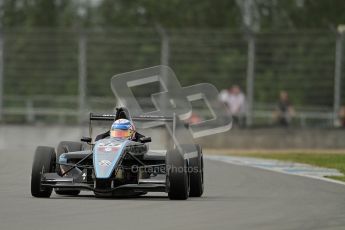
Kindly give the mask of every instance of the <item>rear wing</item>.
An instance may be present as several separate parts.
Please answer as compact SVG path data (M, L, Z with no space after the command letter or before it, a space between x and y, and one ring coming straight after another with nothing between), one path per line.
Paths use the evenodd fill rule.
M136 117L131 117L132 121L147 121L149 122L156 121L173 122L174 120L174 116L170 117L162 116L134 116ZM116 114L98 114L90 113L90 121L96 120L101 121L114 121L116 117Z
M150 122L158 122L156 121L165 122L172 122L172 135L175 136L176 128L176 115L174 112L173 116L170 117L166 116L137 116L131 117L132 122L133 121ZM89 124L89 134L91 138L92 136L92 124L91 126L92 121L114 121L116 118L116 114L98 114L90 113ZM188 123L184 123L185 127L188 127ZM175 147L175 143L174 141L174 145Z
M175 127L176 123L175 116L170 117L160 116L136 116L131 118L132 121L152 122L158 121L163 122L172 122L173 128L173 133L175 133ZM89 136L92 137L92 121L115 121L116 117L116 114L98 114L90 113L89 122Z

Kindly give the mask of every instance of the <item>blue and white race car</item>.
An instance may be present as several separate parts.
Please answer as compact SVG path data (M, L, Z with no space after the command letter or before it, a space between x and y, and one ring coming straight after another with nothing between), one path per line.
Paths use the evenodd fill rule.
M59 195L78 195L81 190L93 191L96 197L104 197L121 196L130 197L143 195L149 192L167 192L170 199L184 200L190 197L202 197L204 187L203 172L203 158L201 146L191 143L172 143L170 149L166 149L164 154L158 154L150 150L148 144L152 138L143 136L137 141L107 137L93 143L90 137L82 138L81 142L61 141L57 148L43 146L38 146L35 153L32 169L31 182L31 194L35 197L50 197L53 190ZM118 108L116 114L104 114L100 115L90 114L90 129L94 120L109 122L123 118L136 122L151 122L155 121L175 123L175 117L146 116L140 117L130 117L126 108Z

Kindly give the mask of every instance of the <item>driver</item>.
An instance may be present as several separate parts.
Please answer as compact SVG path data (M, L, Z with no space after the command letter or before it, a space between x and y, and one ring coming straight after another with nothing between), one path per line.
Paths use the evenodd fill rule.
M125 119L117 119L112 125L110 131L110 136L116 138L129 139L133 139L133 138L135 135L135 128L134 126L129 120Z
M117 119L112 125L110 130L104 133L97 136L95 140L96 141L103 139L110 136L111 137L115 138L128 139L134 141L139 141L140 137L145 137L137 132L136 132L134 124L130 121L126 119Z

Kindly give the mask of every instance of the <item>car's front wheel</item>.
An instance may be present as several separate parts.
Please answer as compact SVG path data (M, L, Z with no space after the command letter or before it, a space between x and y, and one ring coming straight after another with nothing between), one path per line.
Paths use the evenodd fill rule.
M31 192L32 196L37 197L50 197L52 192L52 188L46 187L42 187L41 184L41 180L44 173L46 173L55 172L56 156L54 148L43 146L39 146L36 150L32 167L31 182Z
M189 188L189 176L187 168L187 164L186 161L183 156L179 151L175 149L175 150L168 151L166 157L167 185L169 189L168 194L169 198L172 200L184 200L188 199L190 186Z

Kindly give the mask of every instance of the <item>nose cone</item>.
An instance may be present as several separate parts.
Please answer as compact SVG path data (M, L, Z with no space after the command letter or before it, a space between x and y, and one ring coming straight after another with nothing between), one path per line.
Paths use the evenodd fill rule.
M124 149L128 140L123 140L112 138L100 140L95 144L94 148L93 161L95 173L96 178L103 179L111 178L110 177L115 168L117 168L120 161L124 153Z

